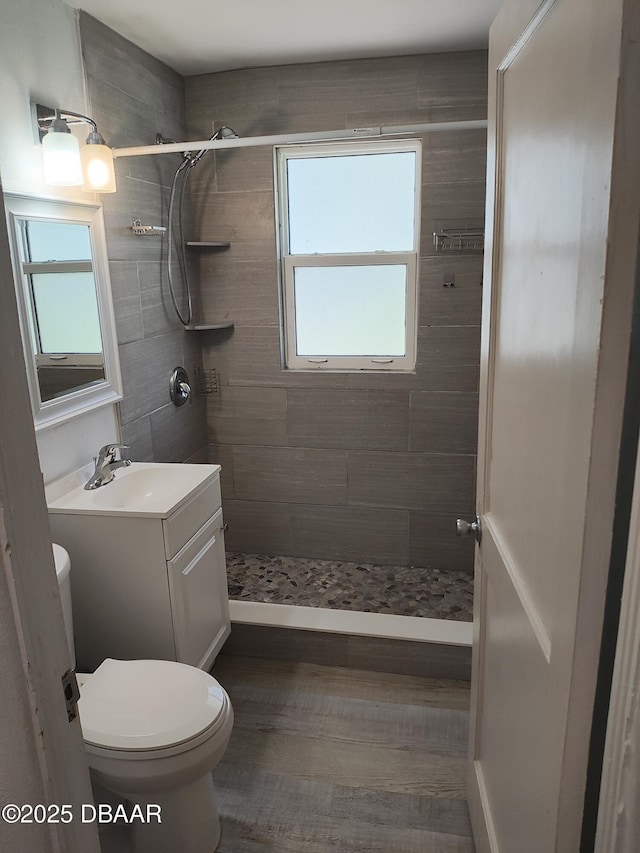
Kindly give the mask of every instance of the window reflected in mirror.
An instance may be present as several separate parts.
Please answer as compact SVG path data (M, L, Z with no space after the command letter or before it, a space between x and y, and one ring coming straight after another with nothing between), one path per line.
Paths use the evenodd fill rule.
M62 422L81 413L121 399L121 386L102 212L100 206L8 195L4 198L7 210L16 290L29 387L36 429Z
M21 229L24 252L23 270L29 286L29 297L33 311L32 336L32 350L35 358L41 401L46 401L105 379L103 352L95 279L93 269L89 226L80 224L24 219L18 221Z

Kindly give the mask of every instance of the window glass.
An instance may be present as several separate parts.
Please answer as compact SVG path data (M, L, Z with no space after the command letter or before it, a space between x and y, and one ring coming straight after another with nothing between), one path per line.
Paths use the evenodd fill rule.
M287 163L289 254L340 253L387 251L414 251L414 227L416 158L415 151L393 153L289 158Z
M42 353L102 353L102 344L95 283L93 273L40 273L31 275L34 302L36 311L38 331Z
M89 227L87 225L39 220L24 220L27 239L29 259L33 262L91 260L92 256Z
M377 371L414 371L417 345L418 251L420 226L421 140L366 140L276 147L277 208L282 298L283 367L296 370Z
M373 266L297 267L295 273L296 354L302 356L362 356L377 357L405 355L406 339L405 325L407 289L406 285L407 273L406 265L388 265Z

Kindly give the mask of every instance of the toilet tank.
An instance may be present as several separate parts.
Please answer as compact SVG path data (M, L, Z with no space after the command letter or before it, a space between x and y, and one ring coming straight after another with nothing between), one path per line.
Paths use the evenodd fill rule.
M73 669L76 664L74 641L72 607L70 581L70 559L66 550L61 546L54 542L53 547L54 559L60 593L65 629Z

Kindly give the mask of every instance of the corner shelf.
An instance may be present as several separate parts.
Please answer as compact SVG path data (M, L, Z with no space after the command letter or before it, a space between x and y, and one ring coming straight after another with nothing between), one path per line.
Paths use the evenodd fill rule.
M230 242L226 241L186 241L185 246L190 249L202 250L209 249L220 250L230 248Z
M231 244L227 241L218 240L216 241L186 241L184 246L188 249L197 250L225 250L229 248ZM186 331L205 331L216 330L233 329L235 324L231 321L225 321L220 323L192 324L184 327Z
M184 327L185 331L204 331L215 330L232 329L234 326L234 322L230 321L226 321L221 323L199 324L191 324Z

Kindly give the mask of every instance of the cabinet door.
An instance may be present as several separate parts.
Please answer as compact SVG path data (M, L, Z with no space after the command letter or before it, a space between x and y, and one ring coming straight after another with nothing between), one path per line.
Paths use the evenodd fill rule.
M177 655L178 661L206 669L210 667L216 655L230 631L228 598L223 531L222 510L219 510L179 552L168 564L172 614Z

